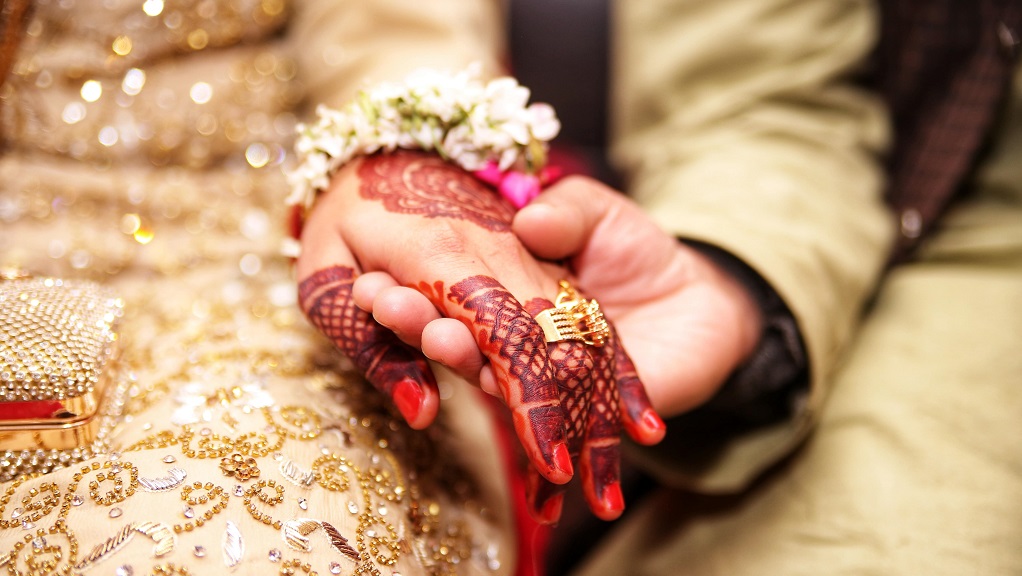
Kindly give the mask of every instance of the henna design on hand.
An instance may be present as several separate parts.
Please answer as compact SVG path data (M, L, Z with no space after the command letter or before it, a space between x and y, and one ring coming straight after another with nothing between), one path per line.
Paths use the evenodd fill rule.
M620 485L620 456L621 406L617 380L615 376L615 347L606 345L594 350L593 395L587 421L587 432L581 455L582 469L589 472L583 475L583 490L590 503L599 502L602 509L593 509L597 515L605 519L614 519L625 509Z
M625 428L631 438L643 445L653 445L662 440L666 432L666 426L652 406L643 384L639 378L635 367L630 357L624 348L615 330L612 326L612 344L614 348L615 370L618 390L620 394L622 420Z
M593 361L584 343L571 341L548 343L548 355L559 392L560 405L567 421L567 444L573 462L578 459L586 433L587 416L590 408L591 386L591 375L593 368ZM555 523L560 516L566 485L553 484L542 477L531 467L527 479L528 483L527 498L534 517L542 523ZM540 298L534 298L525 304L526 311L532 316L554 306L553 302Z
M489 359L506 404L512 412L515 429L532 463L538 467L544 476L554 481L567 482L572 474L571 456L566 441L565 417L559 402L560 393L554 381L543 331L517 300L493 278L479 275L468 278L453 285L445 299L461 308L453 310L439 301L435 304L450 317L460 320L472 331L481 352ZM421 283L426 295L435 297L442 293L442 285Z
M615 519L625 509L620 484L620 452L621 404L616 376L616 350L609 346L587 349L576 343L589 358L584 367L570 360L556 373L567 376L567 380L558 380L562 395L562 404L569 405L571 396L577 396L576 409L566 408L569 424L569 445L573 448L572 457L580 462L583 491L591 508L598 517L607 520ZM547 524L555 523L560 515L567 486L551 484L530 468L527 479L527 499L532 515L537 521ZM561 358L554 349L565 346L565 342L550 344L551 363L556 365ZM572 384L584 369L589 376L576 380L577 387ZM641 388L641 381L634 380ZM581 449L576 448L581 440Z
M665 429L663 422L652 408L633 363L621 344L616 332L611 325L611 335L604 347L587 347L577 343L561 342L549 344L549 356L561 394L561 402L568 424L568 441L573 460L580 461L583 491L594 513L605 520L614 519L625 509L620 484L620 431L623 423L632 437L645 444L653 444L662 439ZM556 522L560 516L566 486L552 484L541 477L534 469L530 469L527 478L527 497L531 513L537 521L548 524ZM533 299L525 307L533 316L554 305L546 299Z
M298 293L299 304L311 323L330 339L338 349L352 360L359 371L378 389L392 398L409 423L419 415L424 397L423 386L435 387L435 380L425 358L415 349L402 342L389 330L378 324L369 313L358 308L353 301L352 288L356 275L351 267L334 266L317 271L300 283Z
M593 367L593 361L583 342L563 341L548 344L548 357L559 393L560 404L567 420L567 440L569 451L573 458L578 455L585 432L586 416L589 409L589 399L590 377ZM530 316L534 317L544 310L554 307L554 303L544 298L533 298L523 306Z
M492 231L502 232L509 231L514 212L513 206L502 197L470 174L436 156L420 153L403 151L386 154L377 154L364 159L357 170L361 180L360 193L364 199L382 201L386 210L396 213L420 215L430 218L450 218L466 220Z

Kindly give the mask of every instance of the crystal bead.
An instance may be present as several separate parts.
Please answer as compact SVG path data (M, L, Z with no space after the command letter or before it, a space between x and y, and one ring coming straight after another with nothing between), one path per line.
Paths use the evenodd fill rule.
M189 519L194 518L195 514L193 508L189 507L185 507L183 511L183 515L184 517Z
M241 485L235 485L234 490L234 495L238 497L240 497L244 496L245 492L245 488Z
M491 571L498 571L501 567L501 563L498 558L499 548L494 544L490 544L487 548L486 552L487 560L487 568Z
M350 513L354 514L358 514L359 512L359 508L356 502L349 500L347 504L348 509Z
M115 507L110 509L109 513L109 517L112 518L116 518L120 517L123 513L123 512L119 507Z
M23 509L19 507L14 509L11 514L11 519L16 519L20 517L24 512L24 510Z
M115 571L115 576L133 576L134 572L132 567L129 565L120 565Z
M268 554L268 558L270 561L275 563L280 561L282 554L279 549L274 548L270 550Z
M45 538L41 537L37 537L32 541L32 545L35 550L39 550L45 547L47 542Z
M385 505L381 504L378 507L378 513L382 516L386 516L388 512L388 508Z
M26 520L21 523L22 530L29 530L35 527L35 524L30 521Z
M76 495L72 498L71 503L71 505L77 507L77 506L81 506L84 502L84 501L80 496Z
M330 573L335 575L340 574L342 569L341 565L337 562L330 562L329 569Z
M299 497L298 502L299 507L303 510L307 510L308 508L307 500L304 498L300 498Z
M167 455L161 460L165 463L173 463L177 460L176 459L175 457L171 455Z
M201 545L196 545L193 549L193 555L198 558L202 558L206 556L206 548Z

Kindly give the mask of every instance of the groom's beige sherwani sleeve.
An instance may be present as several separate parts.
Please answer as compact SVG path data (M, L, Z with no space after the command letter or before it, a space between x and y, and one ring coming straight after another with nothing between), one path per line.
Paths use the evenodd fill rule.
M729 439L671 437L645 456L664 480L704 490L729 491L741 488L755 475L789 452L809 431L826 396L829 378L855 328L862 308L883 269L893 232L892 220L882 201L883 175L879 157L887 143L889 129L881 101L855 84L877 37L879 17L872 3L860 0L649 0L641 2L617 1L614 17L617 44L614 73L615 159L627 176L629 193L671 234L720 246L748 264L772 285L794 314L807 351L811 381L809 399L793 419ZM718 443L713 464L689 462L685 456L695 443Z

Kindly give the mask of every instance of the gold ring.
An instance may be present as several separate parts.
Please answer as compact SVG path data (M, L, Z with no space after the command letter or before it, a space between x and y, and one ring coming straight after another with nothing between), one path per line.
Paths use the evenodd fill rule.
M568 340L584 341L584 338L577 326L576 322L568 311L561 308L555 307L544 310L535 316L535 319L544 331L545 338L548 343L563 341Z
M536 315L535 319L543 330L547 342L556 342L569 340L578 341L598 347L603 345L609 340L610 334L609 326L597 301L582 298L576 289L567 280L560 280L559 290L554 307L545 310Z

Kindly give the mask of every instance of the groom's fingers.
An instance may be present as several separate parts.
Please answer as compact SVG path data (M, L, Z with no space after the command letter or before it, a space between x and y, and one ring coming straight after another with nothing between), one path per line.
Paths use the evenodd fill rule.
M595 181L580 177L568 177L545 189L543 193L517 213L512 225L513 231L530 251L542 258L558 260L578 254L586 245L595 228L612 214L617 204L612 196L616 193Z
M427 324L421 333L421 349L425 356L448 367L456 374L473 384L481 385L480 374L486 362L479 350L471 331L459 321L451 318L439 318ZM492 395L500 395L495 385L486 391Z
M401 286L394 286L380 291L373 302L372 312L375 320L382 325L390 329L404 342L416 348L422 349L422 334L425 327L431 322L441 317L437 310L428 299L416 290Z

